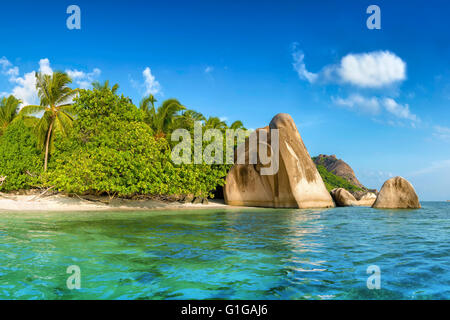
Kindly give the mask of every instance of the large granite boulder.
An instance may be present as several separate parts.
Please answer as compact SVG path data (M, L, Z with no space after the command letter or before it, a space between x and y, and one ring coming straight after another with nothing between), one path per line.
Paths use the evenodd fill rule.
M227 176L224 191L225 201L228 205L239 206L250 206L284 208L317 208L334 207L333 201L324 184L322 179L307 150L292 118L287 114L279 114L274 117L269 126L255 131L258 142L261 142L259 134L267 135L266 142L271 147L271 130L279 129L279 148L278 171L268 175L262 174L262 170L267 167L258 160L258 164L250 164L249 159L251 154L259 153L259 148L249 143L249 138L237 148L237 153L245 152L245 164L235 164Z
M331 194L336 206L341 207L355 206L358 202L354 196L344 188L336 188L331 191Z
M414 209L421 208L420 202L412 184L405 179L401 177L396 177L386 181L380 191L374 204L373 203L373 208L388 209Z

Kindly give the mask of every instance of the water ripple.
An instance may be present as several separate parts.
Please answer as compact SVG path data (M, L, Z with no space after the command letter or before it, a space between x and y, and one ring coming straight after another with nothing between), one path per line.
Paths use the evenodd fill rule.
M194 212L187 211L169 212L57 213L34 214L0 213L0 299L334 299L450 299L450 246L449 242L450 216L450 203L425 203L420 211L376 210L368 208L341 208L322 210L221 210ZM67 268L70 264L80 266L82 273L82 290L72 292L66 288ZM368 275L366 271L371 264L381 268L381 290L368 290L366 284Z

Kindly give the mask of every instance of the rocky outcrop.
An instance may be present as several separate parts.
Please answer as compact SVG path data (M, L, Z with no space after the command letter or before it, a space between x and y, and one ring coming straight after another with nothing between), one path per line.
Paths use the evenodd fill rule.
M367 193L363 195L359 200L358 198L358 204L359 206L363 206L372 207L376 200L377 196L376 194L371 192L367 192Z
M338 189L333 189L331 192L332 197L335 202L336 206L340 207L344 207L353 206L357 204L357 201L355 197L349 192L343 188L336 188Z
M261 174L264 167L259 160L257 164L250 164L249 159L251 154L257 152L258 148L251 145L248 137L245 143L239 146L237 152L245 152L245 164L235 164L227 176L224 190L225 202L230 205L284 208L317 208L334 207L333 201L324 184L322 179L307 150L291 116L287 114L279 114L274 117L269 126L256 130L255 134L260 142L259 134L267 135L267 145L272 146L271 136L272 130L279 129L279 148L278 171L270 175Z
M322 154L314 158L314 163L317 165L321 165L325 167L328 171L346 180L352 184L362 189L368 190L359 182L353 170L347 163L333 155L330 156Z
M414 209L421 208L420 202L412 184L405 179L401 177L396 177L386 181L380 191L374 204L373 203L373 208L388 209Z
M374 203L376 199L376 194L368 192L359 199L357 199L348 191L343 188L336 188L331 191L332 198L335 202L336 206L340 207L357 206L364 206L371 207Z

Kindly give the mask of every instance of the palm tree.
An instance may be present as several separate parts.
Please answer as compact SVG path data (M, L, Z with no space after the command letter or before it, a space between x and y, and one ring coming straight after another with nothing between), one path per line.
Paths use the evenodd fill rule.
M8 96L10 97L4 97L0 102L0 135L2 135L10 123L17 117L18 113L18 108L22 101L16 98L12 95Z
M98 81L93 82L92 84L93 88L101 91L108 90L109 90L114 94L116 93L119 88L119 86L120 85L116 84L111 87L110 88L109 81L110 80L107 80L102 84Z
M230 129L237 130L239 129L246 130L246 129L241 121L237 120L238 121L233 122L230 127Z
M219 118L217 117L210 117L205 121L205 125L206 129L216 129L225 130L227 127L226 123Z
M144 113L144 117L145 117L147 121L149 117L153 117L154 116L155 108L155 104L157 101L155 97L151 94L149 96L144 98L141 102L140 104L140 108Z
M191 130L195 127L194 126L195 122L202 122L206 120L206 118L201 113L188 109L190 110L185 110L176 120L174 124L175 128L181 128Z
M151 95L148 97L143 99L140 105L140 109L144 112L144 120L154 131L155 137L164 137L168 134L173 127L174 122L179 116L179 112L186 109L179 101L175 99L171 99L164 101L162 105L156 109L155 106L156 99Z
M36 73L36 87L40 101L40 105L32 105L24 107L20 112L23 116L39 113L43 113L41 118L35 123L35 130L37 134L39 144L45 148L44 171L47 171L49 150L55 131L63 134L67 134L67 130L72 126L73 119L72 98L78 92L68 87L72 81L66 73L58 72L54 72L53 75L49 75Z

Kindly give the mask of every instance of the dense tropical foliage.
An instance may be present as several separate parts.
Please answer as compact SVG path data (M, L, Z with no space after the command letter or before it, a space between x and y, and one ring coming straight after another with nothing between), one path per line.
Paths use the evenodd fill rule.
M56 72L51 75L36 73L36 87L41 104L20 107L21 102L13 97L4 98L0 105L0 176L5 178L0 190L7 191L39 187L50 188L65 193L88 194L128 197L139 195L150 195L210 197L218 186L223 186L225 177L231 165L212 164L178 165L171 160L173 144L170 138L173 131L180 128L193 132L195 123L201 122L203 131L213 128L224 130L228 128L225 122L215 117L206 118L200 113L187 108L176 99L168 99L160 103L151 95L144 98L138 107L134 105L131 99L117 93L119 85L110 86L109 82L93 83L91 90L71 89L71 78L66 73ZM237 121L231 125L233 129L243 128L242 122Z
M42 161L42 155L37 146L37 139L31 128L25 125L24 121L18 120L11 123L0 138L0 175L5 178L0 188L4 191L9 191L22 189L26 189L38 186L40 183L40 176L43 170Z

